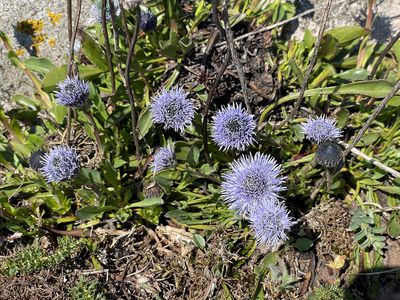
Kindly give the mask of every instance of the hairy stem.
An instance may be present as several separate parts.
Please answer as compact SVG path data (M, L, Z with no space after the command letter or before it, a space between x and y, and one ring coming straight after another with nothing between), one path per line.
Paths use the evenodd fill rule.
M112 93L114 96L115 92L115 78L113 64L112 59L112 55L109 41L109 37L107 28L106 11L106 6L107 0L102 0L102 29L104 38L106 53L107 61L109 66L111 79L111 85ZM110 3L112 0L108 2L110 6Z
M77 68L72 68L75 66L74 61L74 46L79 25L80 18L82 5L82 1L78 0L77 6L76 19L74 28L72 28L72 0L67 0L68 27L69 49L68 77L70 77L78 72ZM66 136L66 144L68 145L70 144L72 113L72 109L68 108L67 120L67 124L65 138Z
M130 70L132 61L135 57L135 52L134 50L137 39L139 32L139 28L140 20L141 16L139 7L136 7L136 13L135 30L130 42L129 50L127 59L126 63L125 76L125 82L131 108L131 115L132 133L135 145L135 152L138 160L140 161L141 156L141 152L138 134L137 123L137 114L136 110L135 103L136 102L134 93L131 86L131 79L129 75ZM139 162L139 170L141 168Z
M317 39L312 57L305 74L302 84L299 96L296 102L293 110L285 121L281 125L281 126L291 119L297 115L299 109L304 96L305 91L307 87L308 81L312 71L315 65L319 49L322 39L323 35L326 25L328 17L332 2L332 0L327 0L325 9L320 29L319 30Z
M225 37L232 59L237 71L241 85L243 93L244 100L248 113L252 112L248 97L247 81L244 73L242 64L240 62L236 49L234 45L233 36L229 20L228 7L229 1L225 0L223 8L223 18L225 26ZM212 5L216 7L216 3L214 0Z
M218 85L220 80L226 69L230 61L231 55L229 51L228 51L224 64L222 65L217 74L212 86L208 93L206 104L205 104L202 128L203 132L203 138L204 152L206 157L207 163L211 166L212 166L212 162L209 155L208 144L208 117L209 109L213 96L214 92Z
M384 58L396 42L400 37L400 30L390 41L380 55L378 59L374 65L372 70L369 76L369 79L372 80L375 76L379 67L382 62Z
M97 146L97 148L102 158L103 156L104 158L104 148L101 140L99 131L95 122L92 112L89 110L87 111L85 111L85 113L89 120L93 128L93 131L94 133Z

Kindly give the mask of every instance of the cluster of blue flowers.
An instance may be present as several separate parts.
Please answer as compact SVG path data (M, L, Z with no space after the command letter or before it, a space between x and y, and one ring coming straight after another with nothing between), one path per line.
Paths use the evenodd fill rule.
M258 241L272 246L276 246L287 238L286 233L291 227L293 222L280 199L279 193L284 190L283 184L285 178L280 176L281 166L271 156L260 153L253 155L245 155L231 163L231 171L224 175L224 180L222 184L222 195L229 208L234 210L243 217L248 218L255 232ZM243 151L253 144L256 126L253 115L248 114L240 104L232 104L220 109L213 117L213 121L211 125L212 133L212 139L221 150L226 151L231 149ZM151 110L153 122L162 124L165 130L171 129L183 133L186 127L191 126L194 116L195 108L182 88L176 87L168 91L164 89L152 99ZM154 172L173 167L176 162L173 147L162 147L156 153L151 167Z
M311 141L317 144L320 144L327 141L333 141L341 136L342 134L340 129L336 128L336 120L330 119L325 116L321 116L314 119L310 117L306 122L302 124L302 129L307 138Z
M224 181L222 184L222 195L229 208L234 210L240 215L249 219L258 241L271 246L277 246L287 238L286 233L289 230L293 223L284 206L280 199L279 192L285 189L283 185L285 178L280 176L281 168L273 157L257 152L255 155L243 156L231 164L231 171L224 176Z

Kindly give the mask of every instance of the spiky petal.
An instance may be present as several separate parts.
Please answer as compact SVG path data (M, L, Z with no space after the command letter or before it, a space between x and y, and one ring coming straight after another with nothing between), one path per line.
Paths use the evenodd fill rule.
M254 155L243 156L239 159L230 164L232 170L223 176L222 191L223 198L228 205L230 209L236 210L241 215L247 217L253 212L259 210L268 203L277 201L279 197L279 192L285 189L282 185L285 178L280 176L281 168L273 157L258 152Z
M158 172L165 169L170 168L175 166L176 162L175 152L173 146L168 146L166 147L161 147L155 154L153 158L154 159L151 165L151 169L155 172Z
M194 116L194 106L191 101L187 97L187 95L181 87L175 87L168 91L164 89L157 95L153 99L151 106L151 110L153 121L156 123L160 123L164 125L164 129L171 129L183 132L186 127L192 124L192 120Z
M231 149L244 150L253 143L256 125L252 115L248 114L242 107L240 104L232 104L219 110L213 118L212 129L212 139L219 147L225 151Z
M336 127L336 120L327 118L326 116L321 116L314 119L310 117L305 123L302 123L302 129L307 138L314 143L318 144L322 143L326 141L330 141L334 140L342 136L341 130Z
M45 154L42 158L42 167L40 170L45 177L48 182L52 182L59 183L59 182L69 180L76 176L79 173L80 165L78 156L75 150L67 146L57 146L51 150L48 154Z
M78 76L71 78L69 77L63 81L58 84L58 88L59 90L56 94L56 100L58 104L70 107L76 108L84 106L87 102L89 98L89 84L78 78Z
M264 206L260 209L255 211L251 214L250 219L251 227L254 229L256 238L259 243L267 245L272 247L277 246L282 242L284 242L287 238L286 232L290 229L290 227L294 224L285 207L284 204L279 201L266 201Z

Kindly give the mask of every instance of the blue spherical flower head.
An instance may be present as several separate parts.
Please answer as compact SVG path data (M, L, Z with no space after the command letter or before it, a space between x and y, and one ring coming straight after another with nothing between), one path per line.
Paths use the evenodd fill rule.
M247 217L253 212L259 210L268 203L277 201L279 197L279 192L285 189L282 185L285 178L280 176L281 168L277 163L275 159L268 155L262 154L258 152L255 155L243 156L239 159L234 161L231 165L231 171L223 176L222 191L223 198L228 205L230 209L236 210L238 214Z
M102 23L102 0L95 0L92 5L91 8L91 14L94 19L97 23ZM115 14L117 17L119 16L121 11L118 0L112 0L114 8ZM107 22L111 20L111 11L110 6L108 0L107 0L106 5L106 20Z
M194 106L191 101L187 97L187 95L181 87L175 87L168 91L164 89L158 95L154 97L151 106L151 110L153 121L156 123L161 123L164 125L164 129L172 129L183 132L186 127L192 124L192 120L194 116Z
M309 118L307 122L302 124L302 129L307 138L311 141L317 144L327 141L331 141L337 138L341 137L341 130L336 127L336 120L330 119L325 116L320 116L315 119Z
M70 180L78 174L80 169L79 160L78 156L75 150L67 146L58 146L53 148L49 153L43 156L42 161L43 166L40 170L45 177L48 182L53 182L58 183L62 181Z
M139 26L142 31L145 32L151 31L155 29L157 24L157 19L155 15L152 12L148 11L141 11L141 20Z
M280 201L267 201L264 206L260 209L251 214L250 219L251 226L255 232L255 236L258 242L272 247L275 246L279 246L280 243L285 241L287 238L286 232L290 229L290 227L294 224L285 207Z
M219 110L213 118L212 129L212 139L219 147L225 151L231 149L244 150L253 143L256 125L252 115L248 114L241 106L242 105L233 104Z
M69 107L76 108L84 106L87 102L89 98L89 84L78 78L78 76L74 76L76 77L66 79L60 83L58 85L59 90L56 94L56 100L58 104L63 105Z
M158 172L165 169L170 168L175 166L176 162L175 152L173 146L169 146L165 147L161 147L155 154L153 158L155 158L154 159L151 165L151 169L155 172Z

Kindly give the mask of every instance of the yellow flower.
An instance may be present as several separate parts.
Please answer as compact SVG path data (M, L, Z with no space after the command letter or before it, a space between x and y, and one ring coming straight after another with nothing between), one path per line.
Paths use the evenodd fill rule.
M61 20L62 13L56 13L49 10L47 10L47 14L50 19L50 21L53 27L56 27L60 22L60 18Z

